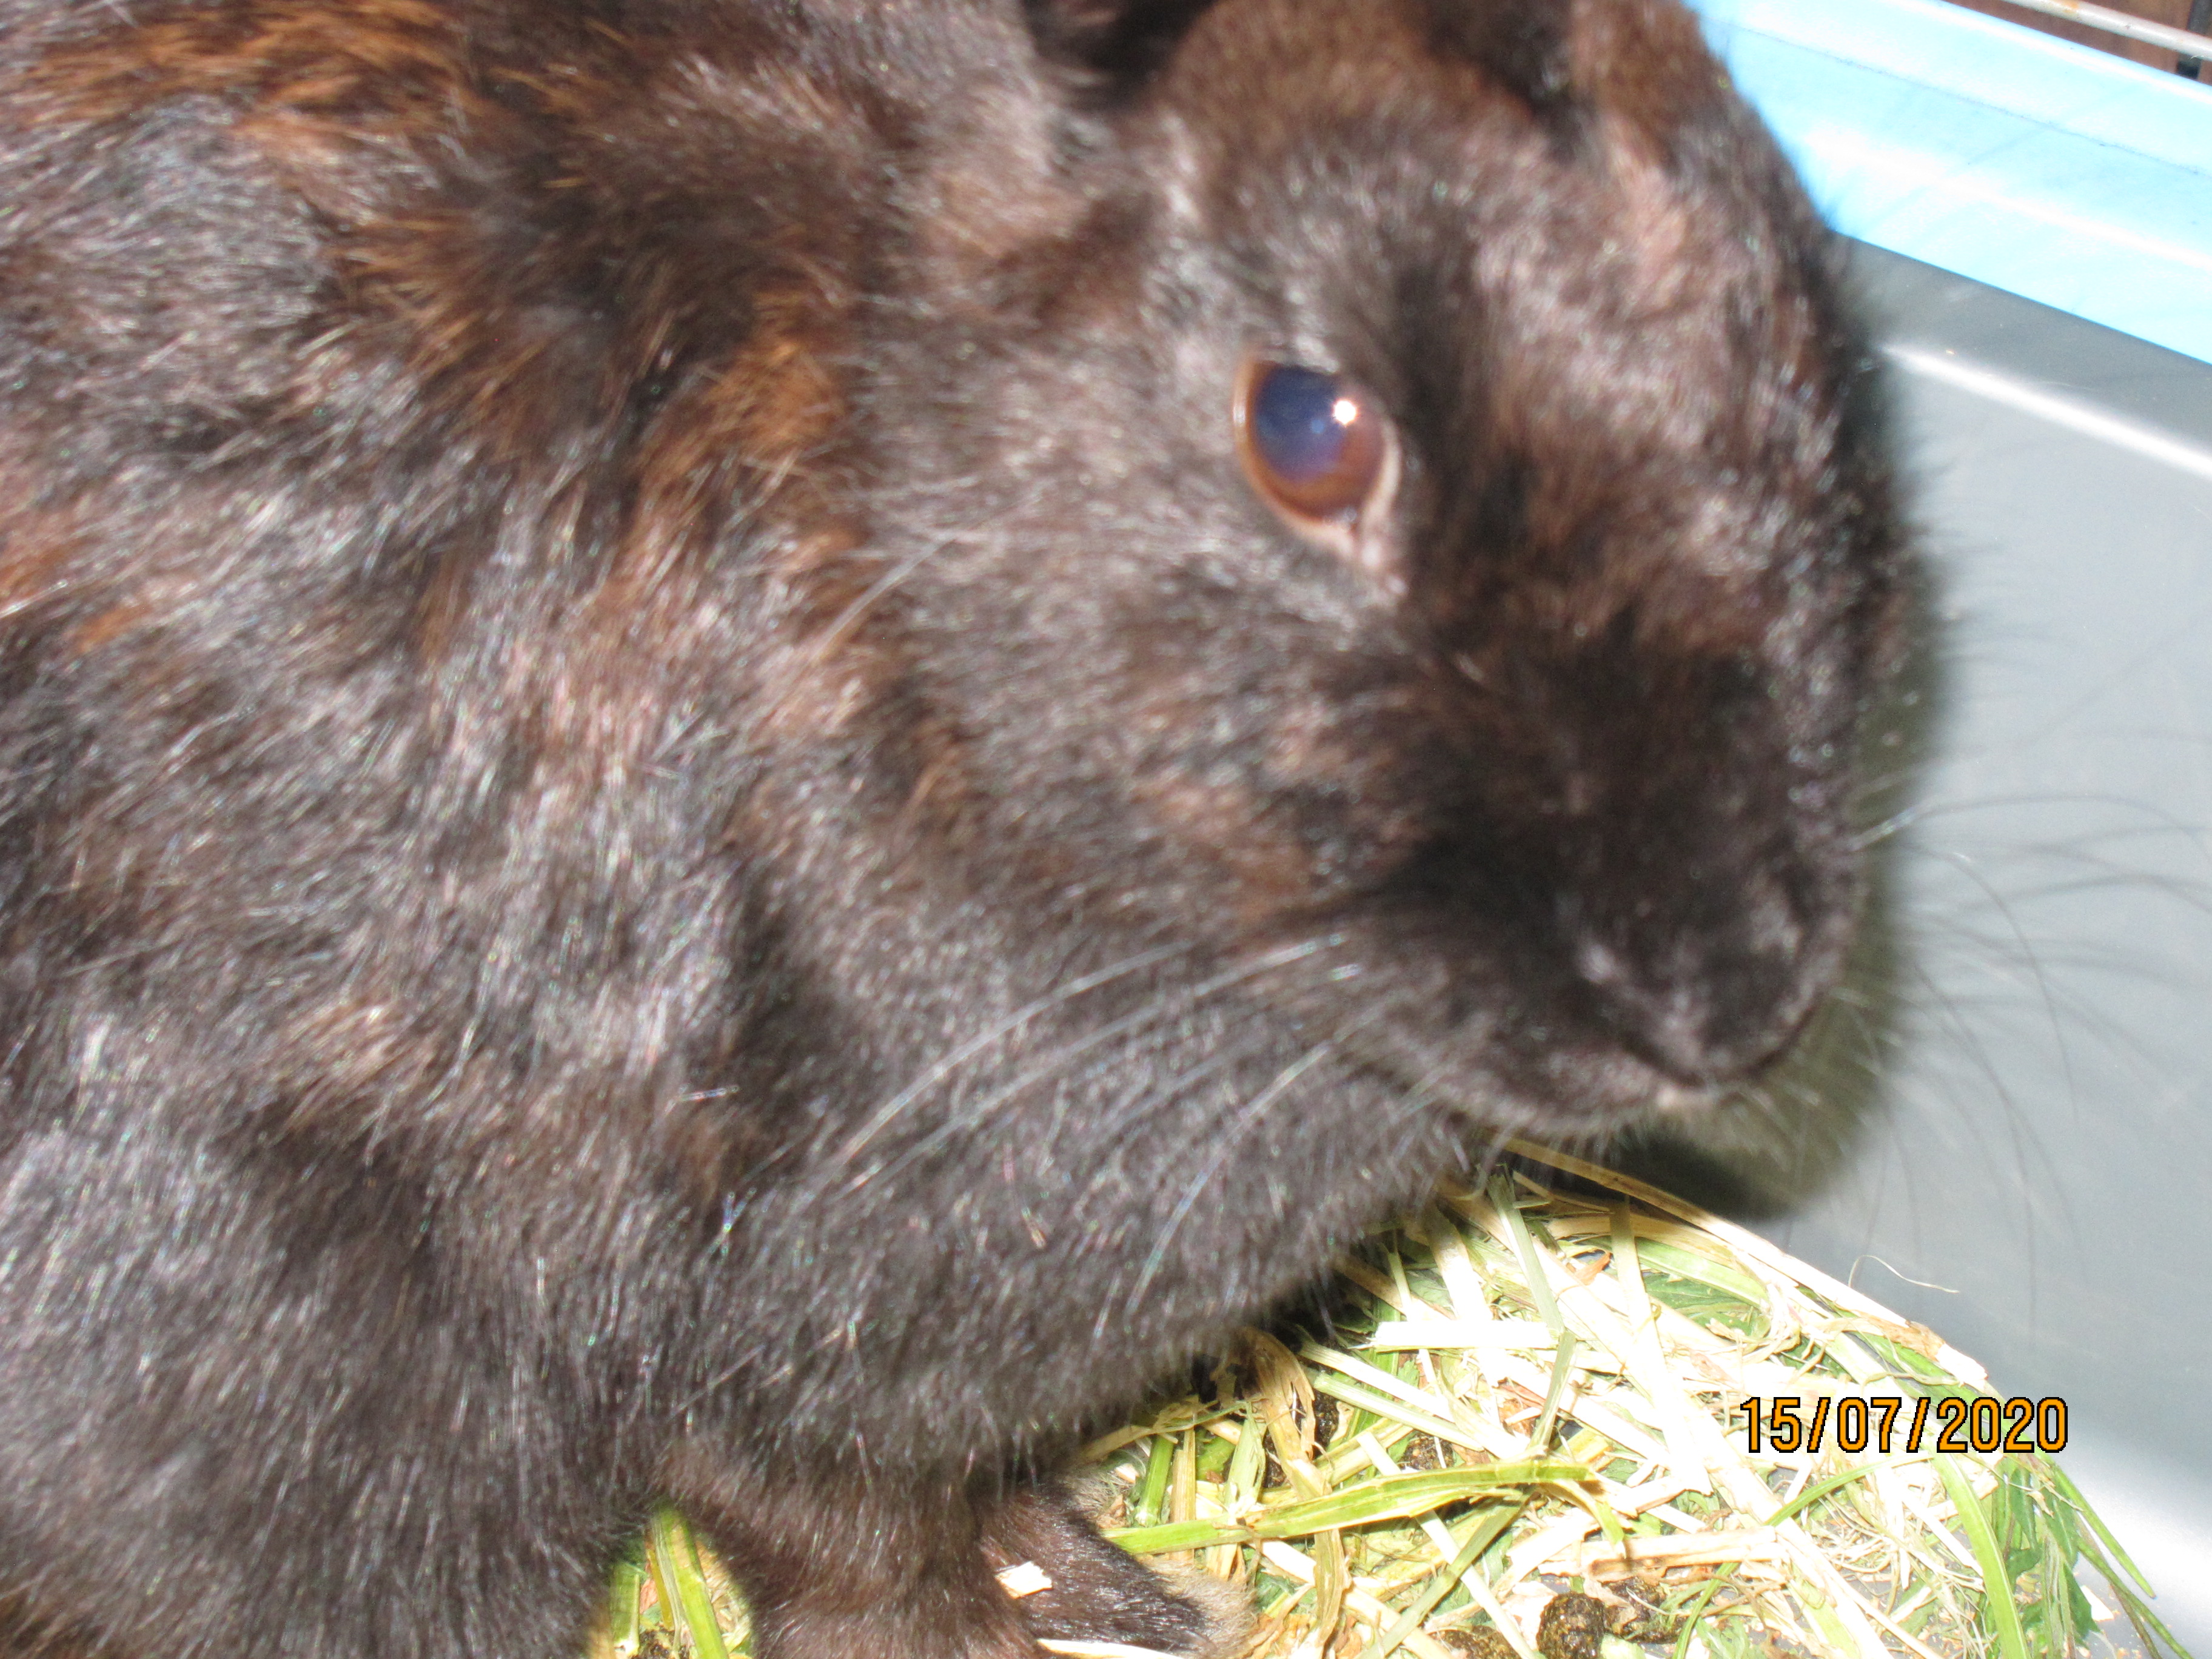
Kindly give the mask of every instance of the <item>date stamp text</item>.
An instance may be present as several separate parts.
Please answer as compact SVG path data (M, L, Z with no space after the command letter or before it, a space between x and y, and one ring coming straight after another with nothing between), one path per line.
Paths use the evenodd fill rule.
M1899 1397L1815 1396L1747 1397L1747 1451L1818 1455L1832 1444L1846 1453L1901 1451L2051 1453L2063 1449L2068 1439L2068 1412L2064 1399L1948 1395L1908 1401Z

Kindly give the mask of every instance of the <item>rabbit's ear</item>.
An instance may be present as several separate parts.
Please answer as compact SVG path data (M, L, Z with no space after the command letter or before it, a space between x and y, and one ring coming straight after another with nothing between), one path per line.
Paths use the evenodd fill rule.
M1569 39L1571 6L1494 0L1425 0L1423 6L1431 45L1442 55L1469 60L1492 74L1540 114L1549 113L1567 96L1572 75Z
M1024 0L1024 9L1041 56L1054 64L1095 77L1103 89L1117 90L1143 81L1172 50L1188 27L1214 0Z

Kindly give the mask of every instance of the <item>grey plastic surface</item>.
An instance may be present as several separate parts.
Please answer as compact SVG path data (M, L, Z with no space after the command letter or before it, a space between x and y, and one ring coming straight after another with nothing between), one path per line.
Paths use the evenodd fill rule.
M2182 77L1937 0L1689 0L1736 84L1773 130L1826 220L1843 232L2212 362L2212 89Z
M2212 1656L2212 367L1895 256L1864 249L1858 266L1889 357L1936 580L1940 659L1930 762L1895 867L1903 924L1898 1050L1878 1109L1840 1182L1787 1219L1761 1224L1779 1243L1938 1331L1985 1364L2000 1391L2068 1400L2076 1445L2066 1462L2160 1590L2159 1611L2201 1659Z

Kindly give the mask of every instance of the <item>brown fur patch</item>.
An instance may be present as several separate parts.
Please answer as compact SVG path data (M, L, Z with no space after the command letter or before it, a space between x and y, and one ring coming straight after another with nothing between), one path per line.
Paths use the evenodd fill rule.
M419 112L450 100L465 91L465 46L453 17L422 0L361 0L340 11L306 0L259 0L258 3L187 11L55 51L25 76L24 89L74 119L103 121L125 118L176 95L211 95L276 115L343 117L354 121L399 113L395 98Z
M88 1633L59 1632L37 1618L27 1596L14 1595L0 1598L0 1659L112 1659L110 1651L95 1645Z
M453 17L419 0L366 0L339 11L304 0L261 0L261 3L191 11L59 49L30 69L22 80L24 119L111 123L131 119L177 97L217 99L239 111L240 131L289 173L293 183L327 210L343 208L343 198L313 186L374 134L403 140L441 126L480 101L467 70L465 44Z
M757 301L751 333L724 365L670 399L640 441L628 528L574 626L574 645L561 659L586 680L604 672L629 688L659 684L673 700L704 689L726 665L706 656L736 597L729 589L728 544L738 536L772 552L771 579L795 590L824 580L861 536L816 469L847 417L843 391L828 364L843 343L845 294L832 276L771 288ZM598 748L611 764L614 750L641 761L669 711L589 687L562 669L549 702L549 743ZM812 711L816 728L825 714L818 698L799 693L795 681L787 712ZM623 711L623 732L605 729L608 714ZM834 601L817 594L807 607L817 611ZM601 728L584 738L576 718Z
M0 538L0 619L13 618L67 594L79 575L78 566L87 548L79 516L67 510L26 508L11 509L7 533ZM5 469L0 469L0 489L8 489L14 482Z
M1267 803L1254 789L1170 774L1139 781L1132 795L1194 848L1207 850L1230 872L1244 921L1267 921L1312 896L1315 878L1312 855L1293 837L1267 823Z

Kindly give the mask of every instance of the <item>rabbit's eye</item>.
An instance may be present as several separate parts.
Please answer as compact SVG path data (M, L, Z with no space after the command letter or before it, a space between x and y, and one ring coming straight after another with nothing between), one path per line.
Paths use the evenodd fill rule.
M1340 374L1283 363L1252 359L1239 375L1234 414L1238 447L1247 473L1260 493L1295 531L1340 551L1358 557L1375 528L1362 522L1386 503L1396 471L1395 438L1379 403L1355 383Z

